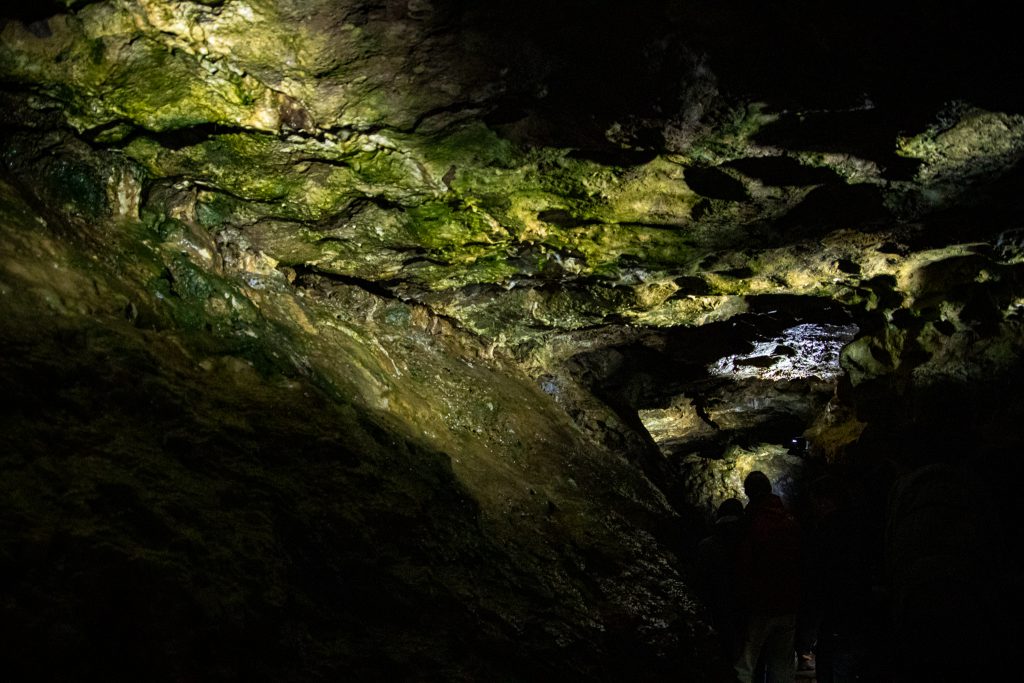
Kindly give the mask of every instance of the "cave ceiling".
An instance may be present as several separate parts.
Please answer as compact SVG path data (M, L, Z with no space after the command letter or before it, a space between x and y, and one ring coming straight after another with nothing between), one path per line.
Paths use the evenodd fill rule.
M1010 12L974 2L577 0L47 0L0 9L0 429L0 660L15 662L13 678L68 680L713 680L718 649L683 569L717 503L741 493L745 473L763 469L789 503L807 476L832 470L859 476L879 509L898 469L966 453L1012 527L1020 517L1024 363L1024 56Z
M236 0L183 2L66 0L19 9L2 25L6 173L14 186L54 185L39 200L83 223L140 222L190 268L233 273L252 289L281 287L323 293L334 287L361 289L375 300L421 308L541 377L557 375L585 385L632 420L637 415L667 453L710 429L722 439L732 416L743 413L798 434L829 399L841 374L858 382L897 371L940 376L933 359L982 355L989 369L1015 362L1021 290L1020 165L1024 136L1018 55L1001 17L957 4L923 8L911 3L776 3L756 7L714 2L460 2L456 0ZM778 398L765 413L759 392ZM804 399L784 399L799 384Z

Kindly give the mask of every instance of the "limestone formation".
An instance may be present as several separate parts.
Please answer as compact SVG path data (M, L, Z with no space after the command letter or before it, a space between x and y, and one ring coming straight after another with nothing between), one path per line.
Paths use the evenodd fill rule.
M737 3L405 0L60 0L4 11L0 29L0 384L7 404L0 433L0 661L26 680L720 680L724 674L703 609L688 586L689 555L715 505L740 492L743 474L762 468L798 507L803 480L832 467L877 473L943 458L976 458L998 498L1019 470L1024 303L1023 105L1017 81L1021 59L1006 19L840 2L828 10L801 1L741 10Z

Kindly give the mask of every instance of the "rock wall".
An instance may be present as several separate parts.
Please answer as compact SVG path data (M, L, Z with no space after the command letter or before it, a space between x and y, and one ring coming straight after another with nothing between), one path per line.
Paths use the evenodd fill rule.
M858 470L880 492L899 471L936 459L978 463L1005 519L1016 519L1020 413L1011 398L1021 376L1021 170L1024 136L1017 44L1003 16L888 3L789 3L745 10L725 3L512 2L292 0L64 0L4 11L0 31L0 382L12 408L3 414L0 549L4 656L23 677L306 680L347 675L360 679L716 679L722 670L684 571L705 517L751 467L766 468L797 503L802 479L834 467Z

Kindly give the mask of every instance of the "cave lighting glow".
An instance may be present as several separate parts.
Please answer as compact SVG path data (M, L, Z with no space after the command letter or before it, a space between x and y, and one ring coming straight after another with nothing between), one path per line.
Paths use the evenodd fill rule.
M817 377L824 380L834 379L842 374L840 355L842 348L853 340L859 328L851 323L845 325L806 323L785 329L780 335L768 340L755 342L752 350L747 353L722 357L708 368L712 375L737 379L791 380Z

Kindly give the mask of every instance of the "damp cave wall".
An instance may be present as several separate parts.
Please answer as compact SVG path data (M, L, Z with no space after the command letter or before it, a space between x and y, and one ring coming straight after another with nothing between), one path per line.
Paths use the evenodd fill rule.
M823 301L846 309L861 331L842 357L843 379L786 417L809 431L805 473L839 472L864 484L881 516L894 480L924 463L951 462L971 473L999 522L994 544L1007 543L1020 516L1020 410L1011 399L1020 378L1020 110L1017 53L1006 17L958 4L842 3L826 10L801 1L751 9L723 3L495 3L485 8L457 2L222 2L48 2L7 15L3 25L4 392L14 407L4 412L4 639L7 656L25 679L67 676L305 680L347 672L362 679L601 678L723 675L706 622L687 582L686 561L708 509L695 509L685 453L663 456L637 415L700 394L714 412L745 390L707 384L703 364L722 348L739 348L772 329L762 314L780 307L797 318L822 320ZM779 438L770 413L711 443L711 457ZM1019 568L1008 556L995 565L1010 597Z

